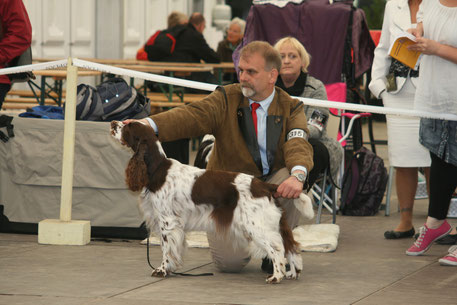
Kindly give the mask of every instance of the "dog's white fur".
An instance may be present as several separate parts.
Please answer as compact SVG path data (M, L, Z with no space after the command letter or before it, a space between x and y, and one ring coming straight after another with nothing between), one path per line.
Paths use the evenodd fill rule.
M166 276L182 266L182 257L186 247L185 232L194 230L215 231L219 234L229 234L235 237L239 247L246 247L253 257L263 257L267 256L272 260L274 269L273 275L267 278L267 283L279 283L284 277L296 279L302 269L302 259L299 251L290 251L286 254L280 230L280 222L282 211L275 203L273 197L254 197L251 191L251 184L254 177L246 174L236 174L233 184L239 195L233 214L233 219L229 225L221 231L216 218L212 216L215 206L210 203L195 203L192 198L193 189L197 181L207 171L183 164L173 159L168 159L172 164L167 170L165 181L158 190L154 191L144 187L140 195L140 208L143 214L147 227L160 237L163 256L162 264L153 271L153 276ZM311 200L305 194L301 194L299 198L294 201L296 208L306 217L310 219L314 216ZM112 122L111 134L124 145L128 145L121 136L125 125L121 122ZM158 139L155 144L162 157L166 157ZM287 261L291 270L286 273L285 267Z

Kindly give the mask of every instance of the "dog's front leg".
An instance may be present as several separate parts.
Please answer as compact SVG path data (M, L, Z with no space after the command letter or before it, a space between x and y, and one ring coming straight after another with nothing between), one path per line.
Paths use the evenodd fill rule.
M165 221L160 227L160 231L162 254L162 261L161 265L152 272L152 276L159 277L165 277L179 268L182 264L182 257L185 246L185 233L183 229L176 226L172 227L169 222Z

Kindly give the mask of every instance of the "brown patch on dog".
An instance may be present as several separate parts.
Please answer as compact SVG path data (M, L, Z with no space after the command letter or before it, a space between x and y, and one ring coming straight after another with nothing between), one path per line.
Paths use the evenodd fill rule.
M233 213L239 199L239 194L233 183L238 173L208 170L198 178L197 178L192 189L191 198L195 204L209 204L215 206L211 216L215 220L217 232L222 232L229 227L233 219Z
M251 182L251 187L250 185L251 192L254 198L259 198L267 196L270 200L274 194L275 194L278 187L278 185L264 182L256 178L253 178Z
M146 186L149 180L148 176L146 163L144 161L144 156L146 149L146 145L137 145L137 149L132 157L129 162L125 171L126 183L129 189L134 192L143 190L141 189Z
M286 256L289 252L298 253L299 243L295 241L292 231L287 223L286 214L284 211L281 216L280 223L280 233L282 237Z

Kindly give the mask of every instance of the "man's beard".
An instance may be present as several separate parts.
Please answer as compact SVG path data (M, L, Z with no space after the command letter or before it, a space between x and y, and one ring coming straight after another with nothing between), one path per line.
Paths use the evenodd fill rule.
M256 94L255 90L253 88L246 84L241 84L241 87L242 93L245 97L250 98Z

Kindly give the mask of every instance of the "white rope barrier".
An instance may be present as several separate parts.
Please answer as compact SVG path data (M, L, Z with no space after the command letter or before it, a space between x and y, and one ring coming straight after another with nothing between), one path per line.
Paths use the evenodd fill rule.
M420 117L449 120L457 120L457 116L451 114L433 113L404 109L390 108L384 107L363 105L357 104L337 102L298 97L293 97L300 100L306 105L321 107L332 108L355 111L404 116L415 117ZM73 59L73 64L79 67L98 71L148 80L161 83L175 85L209 91L213 91L218 87L215 85L209 84L170 77L141 72L123 68L119 68L111 66L78 59Z
M67 65L67 59L62 59L64 60L59 60L55 61L39 63L35 64L25 65L16 67L6 68L0 69L0 75L2 75L20 73L38 70L43 70L59 68L66 67Z
M179 86L207 91L214 91L217 87L217 85L188 80L143 72L101 64L79 59L73 58L73 65L81 68L119 75L146 80L154 82ZM321 100L293 96L300 100L306 105L319 107L332 108L353 111L402 116L427 118L447 120L453 120L457 121L457 115L445 113L435 113L413 110L364 105ZM0 69L0 75L38 70L50 69L67 66L67 60L56 61L40 63L11 68Z
M345 103L330 101L326 101L315 99L306 98L300 97L293 97L302 101L306 105L320 107L341 109L353 111L375 113L381 114L392 115L415 117L429 118L447 120L457 120L457 116L452 114L438 113L433 113L421 111L414 110L393 108L376 106L365 105L349 103Z
M135 78L139 78L145 80L167 84L186 87L196 89L208 91L214 91L217 87L217 85L210 84L170 77L148 73L122 68L115 67L111 66L78 59L73 59L73 64L78 67L83 68L119 75L127 76Z

